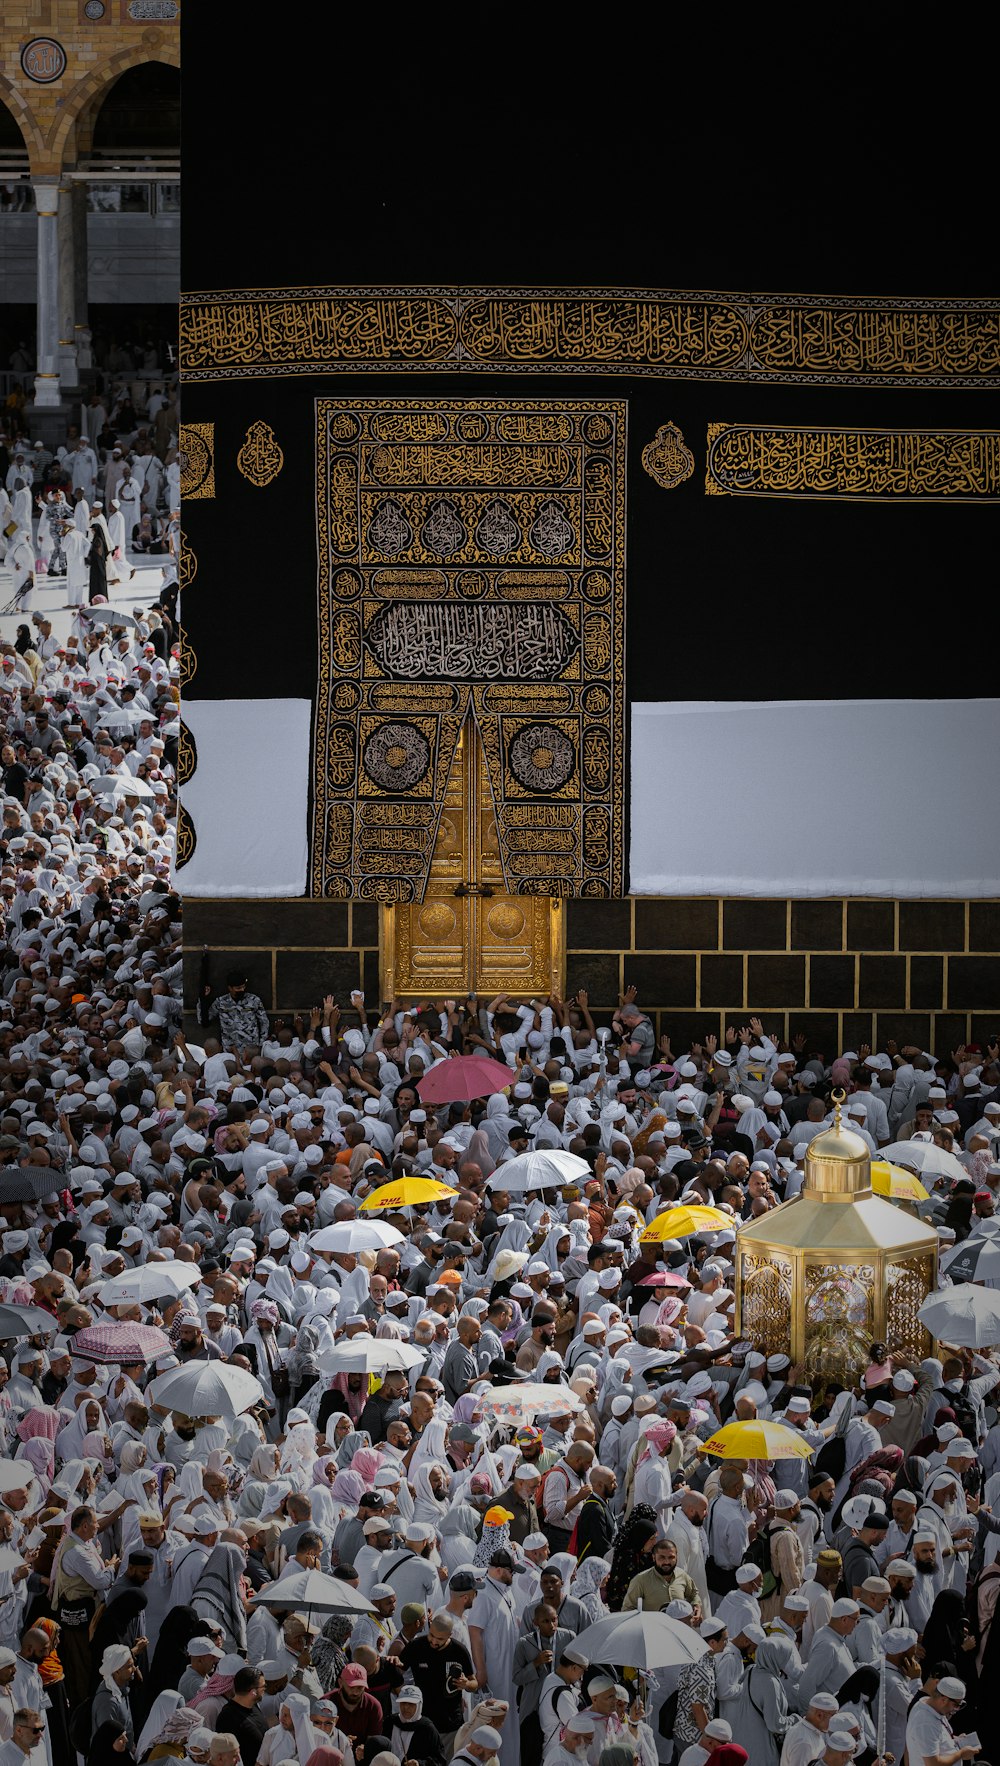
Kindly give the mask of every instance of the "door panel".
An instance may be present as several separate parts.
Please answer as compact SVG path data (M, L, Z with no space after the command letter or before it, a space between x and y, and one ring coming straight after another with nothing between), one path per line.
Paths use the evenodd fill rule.
M473 723L466 724L457 743L424 903L382 908L381 919L383 998L464 994L472 989L486 998L500 991L522 996L561 987L562 903L549 897L513 897L505 891L491 786L482 748Z

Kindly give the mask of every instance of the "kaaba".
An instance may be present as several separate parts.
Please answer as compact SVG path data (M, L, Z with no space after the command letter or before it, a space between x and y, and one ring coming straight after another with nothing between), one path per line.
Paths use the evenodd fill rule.
M673 115L657 130L621 80L559 124L539 66L457 103L436 69L418 86L400 65L378 92L330 90L329 57L294 38L241 44L241 82L220 82L228 25L216 9L189 9L184 20L185 194L180 356L183 382L184 811L178 864L192 989L204 945L242 967L270 1010L302 1009L327 992L418 998L470 989L519 995L584 988L600 1012L631 985L679 1042L755 1013L822 1046L897 1041L944 1047L996 1035L1000 940L996 839L981 801L983 770L1000 726L989 645L947 638L975 604L988 508L1000 497L1000 308L974 212L927 172L920 190L883 189L870 146L853 176L788 144L833 124L801 100L777 181L719 124L696 149ZM294 91L295 117L246 142L244 91Z

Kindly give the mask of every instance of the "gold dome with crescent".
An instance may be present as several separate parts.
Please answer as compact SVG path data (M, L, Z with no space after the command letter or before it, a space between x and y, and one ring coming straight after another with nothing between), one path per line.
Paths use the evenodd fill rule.
M844 1092L834 1092L834 1123L814 1137L807 1145L803 1189L828 1193L858 1193L871 1190L871 1153L867 1144L859 1135L844 1127L841 1118L841 1105L844 1100Z

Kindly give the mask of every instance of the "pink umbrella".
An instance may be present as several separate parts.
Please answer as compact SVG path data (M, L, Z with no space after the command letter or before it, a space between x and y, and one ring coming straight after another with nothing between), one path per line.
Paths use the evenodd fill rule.
M422 1103L438 1104L461 1100L470 1100L487 1096L502 1091L513 1083L514 1076L506 1066L486 1056L473 1055L452 1058L441 1062L421 1078L418 1087Z
M676 1288L693 1286L689 1277L681 1275L676 1272L658 1271L656 1274L642 1278L637 1285L655 1287Z
M170 1340L162 1330L156 1327L128 1322L116 1322L88 1327L77 1333L73 1339L73 1354L94 1362L123 1364L151 1361L171 1351Z

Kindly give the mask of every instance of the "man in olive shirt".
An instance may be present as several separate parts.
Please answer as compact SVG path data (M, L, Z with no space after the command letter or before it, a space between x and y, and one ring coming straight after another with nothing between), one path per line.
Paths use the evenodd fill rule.
M673 1600L685 1600L696 1609L700 1604L698 1592L692 1579L684 1572L677 1569L677 1549L671 1540L657 1540L653 1553L653 1564L651 1568L636 1575L629 1584L622 1605L622 1610L634 1610L641 1599L644 1611L662 1611Z

